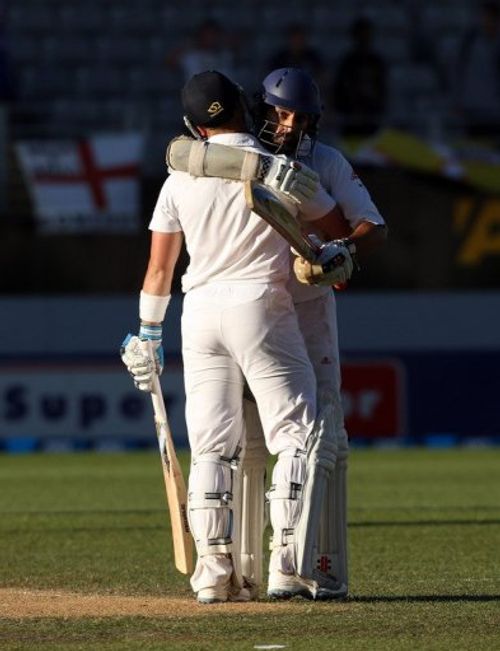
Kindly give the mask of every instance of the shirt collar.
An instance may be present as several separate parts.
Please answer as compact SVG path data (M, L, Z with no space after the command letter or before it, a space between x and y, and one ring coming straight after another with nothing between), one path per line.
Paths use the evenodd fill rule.
M259 144L258 140L252 135L248 133L222 133L220 134L216 134L212 136L208 139L209 142L235 146L254 146Z

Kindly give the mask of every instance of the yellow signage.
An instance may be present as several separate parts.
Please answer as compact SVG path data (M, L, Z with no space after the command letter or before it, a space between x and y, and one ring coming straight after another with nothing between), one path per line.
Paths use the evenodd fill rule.
M453 217L454 230L463 236L457 255L457 263L464 266L475 266L481 264L486 257L500 255L500 199L482 200L474 200L470 198L462 198L455 205Z

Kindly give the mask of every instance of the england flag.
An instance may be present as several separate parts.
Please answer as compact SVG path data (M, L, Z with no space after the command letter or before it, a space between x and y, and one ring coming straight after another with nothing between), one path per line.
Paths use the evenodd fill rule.
M17 143L16 149L23 173L32 199L34 213L43 232L69 232L110 231L119 232L136 230L140 222L140 177L144 140L142 135L135 133L97 135L81 141L27 141Z

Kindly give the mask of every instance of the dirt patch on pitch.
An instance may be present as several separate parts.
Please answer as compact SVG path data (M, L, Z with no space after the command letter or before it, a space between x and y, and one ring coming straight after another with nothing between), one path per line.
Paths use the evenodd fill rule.
M278 608L289 608L292 604L264 602L235 603L205 606L196 603L194 599L165 597L82 594L51 590L33 590L0 588L0 617L14 619L47 617L64 618L141 616L146 617L199 617L216 613L239 614L254 614L274 611ZM308 607L307 602L300 605Z

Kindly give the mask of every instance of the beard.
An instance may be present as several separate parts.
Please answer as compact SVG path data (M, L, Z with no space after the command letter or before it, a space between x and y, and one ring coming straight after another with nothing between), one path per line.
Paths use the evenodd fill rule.
M274 123L273 126L274 130L273 141L275 144L277 153L282 153L288 155L295 155L299 148L300 143L303 137L303 131L287 130L282 127L279 132L276 131L279 127L278 123Z

